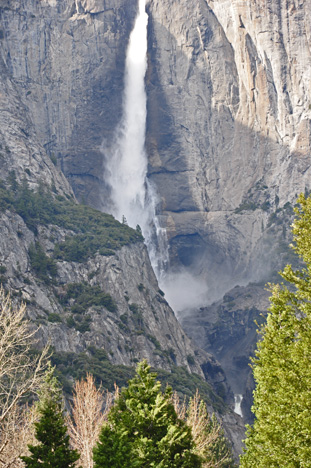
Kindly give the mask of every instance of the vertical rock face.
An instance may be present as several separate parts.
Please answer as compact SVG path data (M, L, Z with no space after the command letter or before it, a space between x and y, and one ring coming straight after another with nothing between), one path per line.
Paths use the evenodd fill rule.
M279 269L287 239L287 231L297 193L311 190L310 148L311 86L311 0L150 0L147 5L149 15L147 91L148 95L147 148L149 160L149 177L156 187L161 203L159 209L168 233L172 266L183 265L209 285L209 299L220 296L232 286L261 278L275 268ZM121 116L125 51L137 8L137 0L2 0L0 6L0 176L5 180L14 169L18 182L25 178L34 189L42 178L57 193L72 196L71 188L52 163L57 162L69 181L78 199L98 208L107 193L101 143L111 144ZM5 218L1 260L5 266L14 265L8 272L10 287L27 293L27 286L17 278L18 267L29 282L36 282L31 273L28 248L36 239L14 212L13 220ZM245 325L244 307L234 310L238 323L229 317L227 331L223 335L216 315L223 310L220 303L194 317L203 327L185 320L187 327L195 336L212 323L217 336L229 336L225 353L207 334L203 346L225 360L230 347ZM153 353L159 345L169 353L169 338L161 343L161 327L155 329L152 320L145 337L137 337L137 349ZM29 297L42 304L42 318L34 310L34 318L47 321L48 314L59 313L49 301L45 286L29 288ZM86 266L81 266L69 273L63 263L57 270L64 282L83 281L88 275ZM68 331L64 325L53 325L59 334L71 336L68 349L77 349L86 343L75 330ZM128 363L127 339L120 331L121 351L116 340L113 346L117 362ZM144 299L142 292L133 288L141 307L147 308L151 297L156 298L156 286L152 279L151 296ZM124 250L117 263L108 267L122 270L133 253ZM128 313L130 324L135 324L124 300L119 296L121 316ZM14 242L22 245L21 263L11 252ZM188 342L176 361L187 366ZM52 255L52 248L41 235L39 239L48 255ZM159 315L169 314L169 307L159 302ZM154 354L154 363L168 363L164 353L161 358ZM125 324L114 322L113 334ZM251 334L244 339L249 346L254 330L249 327ZM182 331L176 328L176 340L180 343ZM14 228L24 235L25 242L15 233ZM108 275L95 281L110 281ZM62 240L66 233L57 233ZM101 266L110 261L101 259ZM108 342L108 335L99 339Z
M150 157L150 177L157 185L166 219L173 257L210 280L210 271L223 285L259 277L271 266L269 245L274 245L278 229L273 230L272 216L289 202L294 202L296 194L311 187L310 156L310 66L310 2L258 1L249 2L212 0L195 2L154 0L149 4L150 18L149 49L150 55L148 82L148 149Z
M61 166L79 198L85 196L90 204L101 206L103 176L101 145L103 137L110 140L121 113L125 50L137 7L136 1L110 0L4 0L0 6L0 249L1 283L16 296L27 301L29 318L41 326L41 342L50 340L57 353L88 353L90 346L104 350L111 363L130 366L145 357L154 366L169 370L178 365L204 378L203 363L213 369L215 385L222 386L225 393L229 394L223 372L216 361L201 350L195 351L160 290L145 247L138 233L83 206L78 209L69 182L54 164ZM86 247L83 243L94 218L97 223ZM68 248L74 256L59 256L61 247ZM42 198L34 195L39 188ZM95 238L97 245L92 251ZM124 229L128 232L122 237Z
M10 173L14 172L17 180L20 181L25 178L33 188L38 185L41 181L49 185L53 185L54 189L60 193L72 195L72 191L66 179L55 167L51 160L46 154L42 146L36 136L36 131L33 125L27 108L22 101L18 89L12 78L1 56L0 58L0 164L0 179L7 179Z
M45 149L52 158L58 158L61 168L71 183L79 199L83 199L96 207L100 207L100 196L104 196L102 190L104 173L102 165L102 154L100 150L103 138L109 139L120 117L122 102L123 79L125 52L129 35L136 12L136 0L131 0L5 0L1 5L0 36L1 54L11 76L13 77L23 101L28 108L38 136Z
M201 0L194 2L183 0L151 0L147 5L149 16L149 58L147 79L148 105L147 147L149 158L149 175L158 190L164 223L167 227L173 266L183 264L210 284L214 283L217 296L232 285L261 277L267 270L275 268L275 256L270 254L279 230L273 220L288 202L293 203L298 192L311 189L309 161L310 131L310 1L251 1ZM100 207L102 198L107 196L103 163L102 143L109 147L121 115L125 51L137 8L137 0L9 0L4 0L1 5L0 34L2 58L33 124L40 141L52 159L57 158L77 197L96 207Z
M148 149L150 157L150 178L157 184L168 229L172 260L189 268L206 281L210 288L209 299L218 298L232 286L267 277L273 270L279 270L284 260L293 205L298 194L311 189L310 148L310 119L311 115L310 92L311 69L310 40L311 2L254 0L249 2L212 0L194 2L153 0L148 6L150 14L148 96ZM252 307L247 304L246 298L234 291L234 304L229 308L226 300L192 313L182 321L185 329L201 346L219 358L235 393L247 393L248 357L257 339L252 317L268 305L262 292L259 300L251 287L244 295L250 295Z

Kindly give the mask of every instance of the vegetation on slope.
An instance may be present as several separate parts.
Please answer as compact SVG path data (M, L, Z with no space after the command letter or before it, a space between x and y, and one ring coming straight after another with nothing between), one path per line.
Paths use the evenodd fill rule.
M25 179L21 184L17 183L13 173L10 179L10 188L6 187L4 183L0 181L0 210L10 209L22 217L29 229L36 233L39 225L55 225L72 232L67 235L64 242L55 245L54 258L70 261L83 262L96 253L103 255L112 255L118 249L125 245L143 241L140 230L134 230L125 224L120 223L111 216L84 205L76 204L73 199L55 194L42 184L36 192L30 189Z
M113 312L117 311L117 306L110 294L103 292L101 288L97 285L93 286L85 282L80 283L67 283L64 294L58 296L60 303L66 308L70 308L71 313L81 314L89 308L93 306L101 306L105 307L108 311Z
M125 386L128 380L134 376L134 368L128 366L112 364L109 359L105 350L96 348L92 346L85 352L78 353L66 352L54 352L51 358L53 363L56 367L58 377L64 389L68 393L72 393L72 381L85 377L90 372L94 377L97 385L101 384L111 392L116 384L120 387ZM189 398L194 394L197 388L205 402L219 412L224 413L226 409L224 402L212 389L210 385L199 376L195 374L190 374L185 368L173 366L171 372L157 369L158 377L164 387L169 384L180 394Z

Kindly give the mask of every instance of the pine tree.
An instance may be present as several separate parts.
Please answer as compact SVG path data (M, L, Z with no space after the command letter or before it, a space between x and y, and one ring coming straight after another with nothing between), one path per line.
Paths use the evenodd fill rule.
M109 424L103 426L98 443L94 450L94 468L147 468L201 468L201 458L194 453L194 444L190 429L177 415L171 402L171 389L167 388L162 394L160 382L156 381L156 374L150 372L150 368L144 360L138 365L135 377L129 381L129 387L122 390L120 395L108 418Z
M25 464L26 468L69 468L74 467L76 462L79 458L78 451L70 449L69 444L69 436L68 436L62 409L62 404L61 391L53 374L53 369L50 367L47 372L45 383L41 392L38 408L40 419L35 424L35 434L39 445L29 445L30 456L21 457Z
M298 200L301 206L295 210L298 217L293 226L293 231L295 244L294 249L305 263L305 267L297 272L288 264L281 275L291 285L287 287L284 283L272 287L271 305L266 324L261 327L260 332L262 339L258 342L256 356L253 362L253 371L256 384L253 411L255 415L254 426L248 428L245 453L241 459L241 468L311 467L311 371L310 367L311 349L311 199L301 195Z

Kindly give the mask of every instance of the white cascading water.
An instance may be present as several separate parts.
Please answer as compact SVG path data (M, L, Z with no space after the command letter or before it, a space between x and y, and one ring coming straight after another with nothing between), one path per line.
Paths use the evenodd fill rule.
M126 62L123 105L123 116L119 127L116 132L113 144L109 145L103 142L103 151L105 159L105 179L110 188L110 201L109 206L103 206L103 210L111 213L120 221L125 217L129 225L134 228L139 225L144 236L152 265L158 279L161 288L165 291L167 299L177 313L185 308L203 304L206 293L206 285L183 269L175 273L167 271L169 264L168 245L165 228L161 228L159 219L156 215L156 207L158 203L158 198L155 190L147 179L147 155L145 149L146 115L146 102L145 77L147 66L147 32L148 16L145 10L147 0L139 0L139 9L135 24L130 36L126 57Z
M235 404L234 408L234 412L242 417L243 417L242 409L241 406L243 398L243 395L239 394L235 394L234 396Z
M157 201L156 193L147 179L147 156L145 150L146 108L145 76L147 67L147 32L148 16L145 10L145 0L139 0L139 9L135 24L130 36L126 59L123 110L123 117L120 125L116 133L115 143L109 150L103 147L106 158L106 178L111 190L111 203L110 212L120 221L125 218L130 227L136 228L137 224L141 227L149 253L151 261L158 277L163 270L168 259L167 244L165 240L165 230L161 229L155 212Z

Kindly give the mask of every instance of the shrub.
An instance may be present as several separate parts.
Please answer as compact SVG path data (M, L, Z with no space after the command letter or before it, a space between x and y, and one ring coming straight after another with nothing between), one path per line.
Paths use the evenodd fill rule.
M62 322L62 320L61 316L57 313L50 313L48 316L48 321L53 323Z
M40 243L36 242L35 244L31 244L29 248L28 255L29 253L31 267L38 277L46 283L50 283L51 279L55 277L57 273L57 269L55 261L46 255Z
M71 283L67 284L66 288L66 292L65 296L59 297L61 303L66 306L72 298L74 299L74 303L71 307L71 311L74 313L82 313L89 308L93 306L102 306L111 312L117 312L117 306L111 295L102 291L98 285L92 286L84 282L80 283Z

